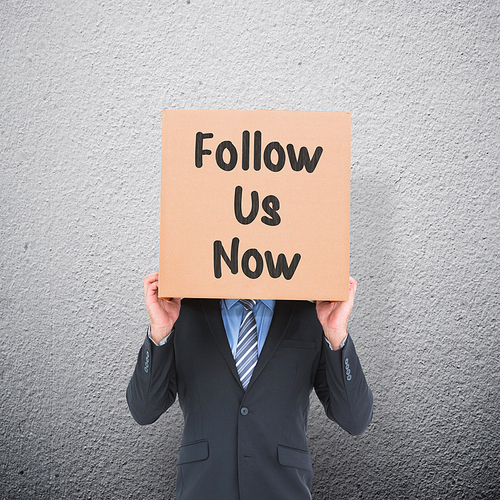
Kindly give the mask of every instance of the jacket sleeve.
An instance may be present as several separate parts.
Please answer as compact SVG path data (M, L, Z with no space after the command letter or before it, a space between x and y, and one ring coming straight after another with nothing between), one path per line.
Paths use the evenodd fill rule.
M370 423L372 418L373 402L373 395L365 379L352 339L349 335L343 348L335 351L330 348L324 339L320 363L316 375L314 384L315 390L324 407L328 418L336 422L345 430L351 434L356 435L363 433Z
M177 392L177 380L175 366L175 358L173 336L176 333L171 333L168 341L163 345L159 346L154 344L147 335L139 352L135 369L127 389L126 396L130 411L134 419L141 425L153 423L174 403Z

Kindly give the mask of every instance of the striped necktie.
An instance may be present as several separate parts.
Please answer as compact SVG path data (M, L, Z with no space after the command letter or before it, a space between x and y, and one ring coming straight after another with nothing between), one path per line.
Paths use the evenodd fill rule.
M257 302L256 300L242 299L238 301L245 307L245 315L240 326L235 359L237 369L243 388L246 390L251 378L253 371L258 359L257 326L253 312L253 308Z

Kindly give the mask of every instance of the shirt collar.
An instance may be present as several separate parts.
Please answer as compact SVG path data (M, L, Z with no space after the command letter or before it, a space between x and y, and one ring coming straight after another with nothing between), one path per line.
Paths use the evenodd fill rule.
M261 299L263 300L259 300L259 302L262 302L269 310L274 311L275 301L276 300ZM222 299L225 303L226 307L228 310L232 308L236 303L238 303L239 299Z

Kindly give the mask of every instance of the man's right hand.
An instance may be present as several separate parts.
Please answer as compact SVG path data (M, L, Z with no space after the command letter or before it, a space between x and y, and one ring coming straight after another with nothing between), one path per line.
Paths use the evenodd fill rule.
M181 298L166 300L158 297L158 271L147 275L144 280L145 302L149 314L151 327L150 333L153 340L158 343L171 332L179 316L181 304Z

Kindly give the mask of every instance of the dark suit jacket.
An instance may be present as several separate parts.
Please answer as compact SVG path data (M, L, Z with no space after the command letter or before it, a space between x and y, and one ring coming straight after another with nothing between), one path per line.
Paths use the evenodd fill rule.
M332 351L326 342L313 304L305 301L277 301L270 330L247 390L242 388L224 329L219 300L184 299L172 338L163 346L155 346L147 337L140 351L135 371L127 389L127 400L134 419L141 425L152 423L171 406L177 395L184 415L184 432L177 464L177 499L200 500L290 500L309 499L312 476L312 467L306 440L306 431L310 392L314 388L328 416L351 434L361 434L371 421L373 397L364 376L350 336L342 350Z

